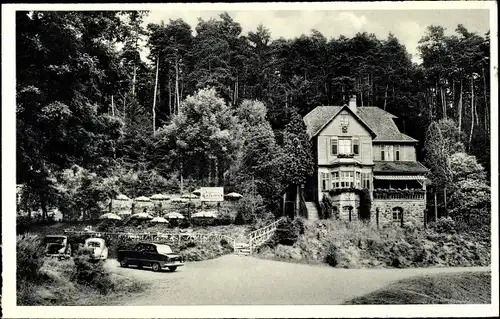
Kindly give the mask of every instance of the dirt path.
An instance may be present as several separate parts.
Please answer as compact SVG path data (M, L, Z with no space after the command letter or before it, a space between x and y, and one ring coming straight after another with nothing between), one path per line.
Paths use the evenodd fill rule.
M147 282L149 288L144 292L126 299L113 301L112 305L293 305L324 305L341 304L347 300L379 289L394 281L414 276L469 271L489 271L490 267L444 268L393 269L339 269L326 266L315 266L273 261L234 255L227 255L220 258L201 262L188 263L173 273L167 272L155 273L148 269L120 268L116 260L108 260L106 264L112 271Z

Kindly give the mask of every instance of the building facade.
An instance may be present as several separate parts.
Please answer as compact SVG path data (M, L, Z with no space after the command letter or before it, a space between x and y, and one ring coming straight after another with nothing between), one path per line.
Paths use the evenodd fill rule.
M358 107L354 96L346 106L318 106L304 117L308 135L314 147L315 169L314 175L303 188L308 218L313 219L317 216L324 218L334 217L347 220L368 219L372 222L381 224L400 222L412 222L416 224L423 224L426 199L425 175L427 170L416 158L416 146L418 141L401 132L394 121L397 117L377 107ZM324 200L325 195L330 203L331 213L325 215L314 211ZM371 198L371 208L369 216L360 216L362 202L365 197Z

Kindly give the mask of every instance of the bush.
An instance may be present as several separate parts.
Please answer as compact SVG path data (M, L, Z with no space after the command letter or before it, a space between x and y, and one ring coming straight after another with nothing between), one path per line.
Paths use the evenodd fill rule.
M103 267L103 263L91 261L89 257L91 250L89 249L82 249L78 250L74 259L76 270L72 280L81 285L89 286L98 290L103 295L115 290L114 282L110 279L110 273Z
M32 280L36 280L40 269L44 261L44 249L41 238L38 235L27 233L26 234L17 236L16 240L17 262L17 281L27 279Z
M445 233L452 234L456 233L456 225L454 220L450 217L442 217L437 220L437 221L430 224L429 227L439 233Z
M294 222L287 218L286 220L279 224L272 239L268 243L269 246L275 246L279 244L287 246L291 246L298 240L300 233L300 227L299 222Z
M329 249L324 259L325 263L333 267L336 267L338 264L338 260L339 258L338 253L336 247L332 245Z

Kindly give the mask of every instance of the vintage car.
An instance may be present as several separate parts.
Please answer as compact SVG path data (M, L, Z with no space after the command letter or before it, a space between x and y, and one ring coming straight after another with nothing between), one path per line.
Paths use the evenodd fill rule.
M153 271L159 271L166 268L173 272L180 266L184 266L185 259L184 257L173 252L169 246L164 244L150 243L139 243L131 250L119 250L117 259L122 267L127 267L130 265L135 265L140 268L144 266L151 267Z
M44 240L45 250L45 256L56 257L62 259L71 258L71 247L69 243L68 236L60 235L47 235Z
M92 251L90 255L90 259L97 260L106 260L108 257L108 248L105 243L105 240L102 238L89 238L85 240L84 248L91 249Z

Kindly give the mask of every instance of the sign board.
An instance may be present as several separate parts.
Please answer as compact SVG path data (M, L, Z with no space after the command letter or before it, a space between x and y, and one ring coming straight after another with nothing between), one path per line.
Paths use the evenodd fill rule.
M200 190L200 200L203 202L220 202L224 201L224 188L222 187L202 187Z

